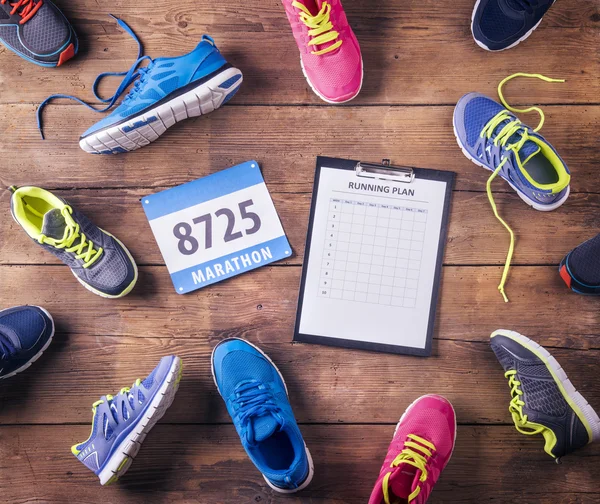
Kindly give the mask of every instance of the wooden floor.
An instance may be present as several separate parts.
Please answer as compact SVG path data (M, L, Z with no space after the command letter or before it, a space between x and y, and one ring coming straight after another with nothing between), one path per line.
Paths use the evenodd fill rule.
M57 0L80 34L81 50L76 60L56 70L39 69L0 48L0 185L31 184L55 190L127 244L140 266L140 279L133 293L121 300L104 300L79 287L69 270L33 244L9 217L9 192L0 192L0 308L21 304L41 304L54 315L58 329L54 344L28 372L0 383L0 503L299 503L366 504L399 415L417 396L430 392L443 393L454 403L460 423L455 454L431 496L430 503L600 503L600 443L587 447L556 464L542 450L542 440L517 434L508 415L509 389L488 342L490 332L501 327L520 331L549 348L590 403L600 411L600 300L569 293L555 268L567 250L600 231L600 1L559 0L527 43L507 52L492 55L474 45L469 25L474 0L344 0L346 11L362 47L366 75L361 95L348 106L329 107L312 94L302 75L296 47L280 0L161 0L101 2ZM422 359L291 343L315 162L317 154L375 161L387 157L400 164L457 171L432 358ZM251 159L258 160L295 253L293 258L181 297L175 293L138 199L143 196ZM111 157L89 156L78 148L78 136L101 116L71 103L58 103L45 111L46 141L40 140L35 121L36 104L53 92L71 93L90 100L92 79L100 72L127 70L137 54L134 42L107 15L109 11L127 21L139 35L149 56L174 56L191 50L204 32L212 35L229 61L244 72L244 83L233 101L211 115L181 123L153 145L131 154ZM484 193L487 174L464 157L455 143L451 123L453 106L462 94L475 90L495 97L497 82L517 70L567 78L565 85L519 80L507 85L507 97L515 104L543 103L548 118L543 132L572 168L572 194L566 204L551 215L530 210L501 180L494 184L500 211L519 236L507 290L512 303L504 304L496 289L508 243L506 232L494 218ZM221 338L241 336L265 349L288 380L292 404L315 461L316 475L309 489L294 497L281 497L270 490L245 455L211 379L210 350ZM185 366L181 388L171 409L146 441L127 476L107 489L70 454L70 445L88 436L92 402L147 374L162 355L179 354ZM105 94L117 84L103 85ZM536 116L525 117L534 126Z

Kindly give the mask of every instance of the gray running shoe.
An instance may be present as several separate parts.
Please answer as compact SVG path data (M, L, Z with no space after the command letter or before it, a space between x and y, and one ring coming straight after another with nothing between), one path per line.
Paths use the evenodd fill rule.
M137 280L138 274L136 265L130 253L118 239L95 225L85 216L73 208L64 200L41 188L28 186L19 188L12 187L11 212L16 222L26 231L29 236L71 268L74 275L88 290L100 296L108 298L121 298L132 290Z
M78 40L74 30L60 10L49 0L0 0L0 43L26 60L44 67L58 67L74 56L78 50Z
M497 330L491 336L491 346L503 368L511 391L512 398L509 407L515 426L519 432L529 435L542 434L545 440L545 451L554 458L560 458L594 441L600 440L600 419L598 415L579 392L574 387L564 371L554 357L541 346L528 338L513 331Z

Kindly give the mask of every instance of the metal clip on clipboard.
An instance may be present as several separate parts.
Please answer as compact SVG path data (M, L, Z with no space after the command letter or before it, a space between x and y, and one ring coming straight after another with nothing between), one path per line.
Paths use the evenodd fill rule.
M383 159L380 165L376 164L359 162L355 166L356 176L361 177L383 180L387 180L405 183L411 183L415 177L413 169L409 167L400 167L392 166L389 159Z

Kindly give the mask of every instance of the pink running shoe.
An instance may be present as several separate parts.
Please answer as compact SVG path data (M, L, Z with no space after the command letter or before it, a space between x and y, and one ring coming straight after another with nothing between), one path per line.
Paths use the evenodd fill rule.
M348 22L340 0L282 0L301 54L301 65L305 76L312 89L320 98L329 103L342 103L351 100L360 93L363 77L363 64L359 44Z
M376 484L368 504L425 504L434 486L451 457L455 442L456 432L456 417L452 405L443 397L436 395L424 395L410 405L400 419Z

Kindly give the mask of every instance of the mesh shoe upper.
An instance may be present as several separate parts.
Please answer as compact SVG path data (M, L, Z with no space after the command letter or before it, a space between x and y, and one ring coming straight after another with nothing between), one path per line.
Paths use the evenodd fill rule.
M528 0L480 0L476 6L473 18L472 31L476 40L490 50L502 50L516 43L534 28L554 2L554 0L538 0L534 1Z
M495 333L491 340L491 345L494 352L505 372L516 371L515 379L520 382L520 387L523 393L521 399L525 404L522 411L527 418L527 422L543 426L554 434L554 438L543 433L546 440L546 450L555 457L560 457L573 451L585 445L590 441L588 433L584 425L562 394L554 377L542 359L518 341L507 336ZM533 428L518 420L519 427L527 429Z
M582 288L586 286L593 287L600 287L600 234L595 237L583 243L570 252L567 256L565 260L569 273L573 276L576 281L585 284Z
M33 306L20 306L0 311L0 379L24 366L42 350L54 333L54 325L52 319L40 308Z
M17 12L11 15L13 7L8 2L0 5L0 42L24 58L44 66L55 66L65 60L66 51L72 43L68 58L77 53L78 43L74 30L60 10L50 0L43 0L42 4L32 17L22 24L23 17Z

